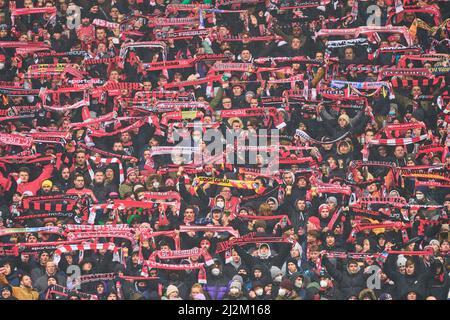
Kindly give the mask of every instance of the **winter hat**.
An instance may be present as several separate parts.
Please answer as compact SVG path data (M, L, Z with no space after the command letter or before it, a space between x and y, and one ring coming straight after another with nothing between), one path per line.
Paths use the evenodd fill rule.
M133 168L131 167L127 169L127 177L128 179L129 175L133 174L137 174L136 170Z
M260 228L264 228L265 230L266 226L266 222L263 220L258 220L254 223L254 227L255 229Z
M279 207L279 203L277 199L273 197L269 197L266 202L272 201L274 202L276 207L274 208L276 209Z
M406 263L407 259L403 256L405 255L400 254L397 259L397 267L406 266Z
M413 154L408 154L405 156L405 160L406 162L411 161L415 162L415 158Z
M350 119L348 115L347 114L343 114L339 116L338 120L343 119L348 123L350 123Z
M242 284L244 282L242 276L238 275L234 275L236 276L233 276L232 281L237 281L241 283Z
M275 266L272 266L270 270L271 275L272 279L274 279L279 275L285 276L284 275L284 274L281 270L281 269Z
M424 193L423 194L425 195L427 193L428 189L428 187L424 186L417 186L415 189L416 194L418 192Z
M429 245L438 245L439 247L440 243L437 239L432 239L431 241L430 239Z
M312 282L309 284L308 285L306 289L308 290L312 289L314 290L315 288L318 292L320 289L320 284L317 282Z
M254 288L259 287L264 288L264 284L260 281L254 281L252 285L252 289L256 289Z
M384 293L380 295L379 300L392 300L392 295L388 293Z
M336 198L337 197L332 196L327 198L327 202L328 204L332 203L336 205L338 204L338 202Z
M280 283L280 287L283 288L284 288L291 291L294 287L292 282L288 279L285 279Z
M172 293L177 292L177 293L179 292L178 288L174 285L169 285L166 290L166 296L169 297Z
M321 230L320 223L320 221L318 217L312 216L313 217L309 217L308 222L312 223L316 228L317 230Z
M318 209L319 213L324 209L326 209L330 210L330 208L328 204L321 204Z
M50 189L53 185L52 181L47 179L48 180L44 180L42 183L42 187L50 187Z
M239 281L237 281L233 280L230 285L230 288L236 288L240 290L242 290L242 283Z
M145 191L145 187L141 184L136 184L133 188L133 192L137 192L136 193L138 192Z

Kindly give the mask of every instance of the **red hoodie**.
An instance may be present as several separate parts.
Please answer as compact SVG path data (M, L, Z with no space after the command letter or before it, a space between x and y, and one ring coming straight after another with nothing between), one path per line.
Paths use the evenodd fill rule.
M34 195L36 195L37 191L41 188L41 185L43 181L50 178L52 174L53 170L53 164L49 164L45 165L42 172L40 176L34 180L30 182L23 183L18 183L17 191L23 194L26 191L30 191Z

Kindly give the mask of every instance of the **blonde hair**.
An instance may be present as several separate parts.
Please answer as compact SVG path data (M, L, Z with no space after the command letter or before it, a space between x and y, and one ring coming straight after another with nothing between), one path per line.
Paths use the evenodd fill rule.
M271 215L272 211L270 205L266 203L262 203L259 207L258 213L262 216L266 216Z

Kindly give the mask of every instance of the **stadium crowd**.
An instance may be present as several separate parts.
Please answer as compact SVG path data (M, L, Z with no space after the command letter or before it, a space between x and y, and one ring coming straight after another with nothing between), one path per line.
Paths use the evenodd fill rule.
M450 224L450 159L449 30L449 2L436 0L241 0L199 1L131 0L0 0L0 300L45 300L450 300ZM241 143L255 139L256 145Z

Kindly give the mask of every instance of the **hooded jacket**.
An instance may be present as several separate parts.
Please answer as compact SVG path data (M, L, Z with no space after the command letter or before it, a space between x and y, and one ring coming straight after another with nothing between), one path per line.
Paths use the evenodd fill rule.
M367 276L363 272L361 268L354 274L350 273L348 267L348 263L345 271L340 271L330 262L326 256L322 258L322 263L326 268L327 272L334 278L339 285L340 290L344 296L348 295L350 292L354 292L355 290L359 292L365 288L366 288L366 280Z

